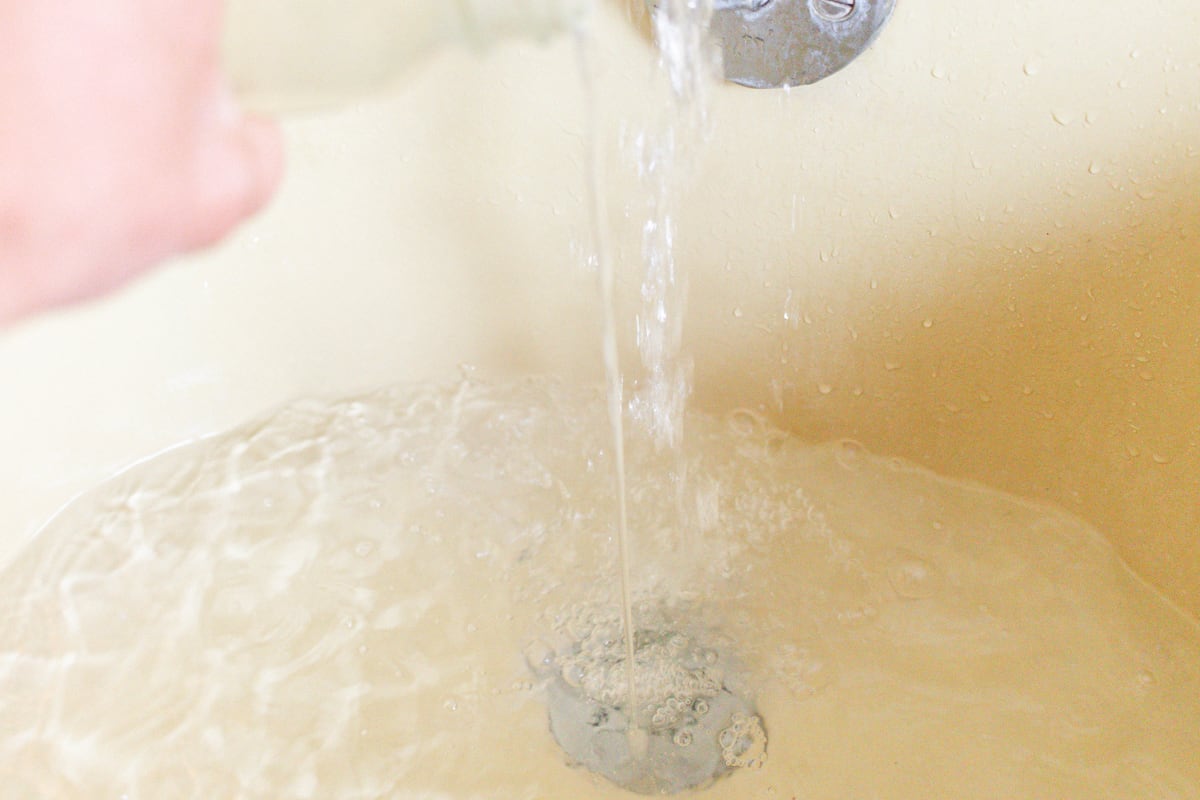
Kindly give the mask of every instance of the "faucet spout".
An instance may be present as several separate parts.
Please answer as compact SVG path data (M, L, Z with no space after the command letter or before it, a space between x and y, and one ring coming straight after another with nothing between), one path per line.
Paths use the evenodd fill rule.
M725 79L753 88L771 88L814 83L842 69L868 48L893 11L896 0L714 0L711 32L722 48Z

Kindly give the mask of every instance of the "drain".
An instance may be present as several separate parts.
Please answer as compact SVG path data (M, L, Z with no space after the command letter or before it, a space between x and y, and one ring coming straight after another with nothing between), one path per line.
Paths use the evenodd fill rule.
M732 687L729 660L719 652L670 627L639 628L636 635L634 676L638 706L636 733L631 733L624 650L618 626L600 625L589 635L542 663L552 671L546 690L551 732L571 761L628 790L644 794L672 794L705 786L734 769L762 767L766 757L766 735L751 701Z

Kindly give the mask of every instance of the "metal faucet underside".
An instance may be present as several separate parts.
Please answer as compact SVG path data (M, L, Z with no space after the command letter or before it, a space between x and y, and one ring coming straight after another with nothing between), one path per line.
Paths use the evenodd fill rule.
M894 9L895 0L715 0L711 32L722 48L725 79L756 89L811 84L842 69L867 49Z

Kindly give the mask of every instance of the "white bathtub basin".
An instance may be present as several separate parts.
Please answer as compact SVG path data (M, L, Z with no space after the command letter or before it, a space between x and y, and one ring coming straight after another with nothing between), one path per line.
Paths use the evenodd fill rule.
M787 93L724 86L712 92L712 133L681 214L679 259L692 273L686 347L695 360L695 404L714 411L751 406L808 441L854 437L875 452L904 457L932 469L1061 506L1105 532L1131 567L1191 617L1200 616L1200 11L1194 2L993 5L903 1L876 45L850 68L819 84ZM602 377L594 278L577 255L585 234L584 109L572 44L506 44L481 57L449 51L410 77L395 93L328 115L288 123L291 172L275 206L219 250L178 264L103 302L25 323L0 335L0 559L7 560L63 502L137 459L306 395L334 397L401 381L454 379L463 363L491 376L551 373L590 383ZM623 9L606 7L597 22L615 249L626 303L637 288L641 202L614 120L635 131L659 119L651 46Z

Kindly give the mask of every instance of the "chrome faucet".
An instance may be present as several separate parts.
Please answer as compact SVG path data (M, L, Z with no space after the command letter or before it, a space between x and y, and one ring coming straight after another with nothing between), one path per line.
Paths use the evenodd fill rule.
M896 0L714 0L711 32L722 48L725 79L753 88L771 88L815 83L841 69L867 49L894 9Z

